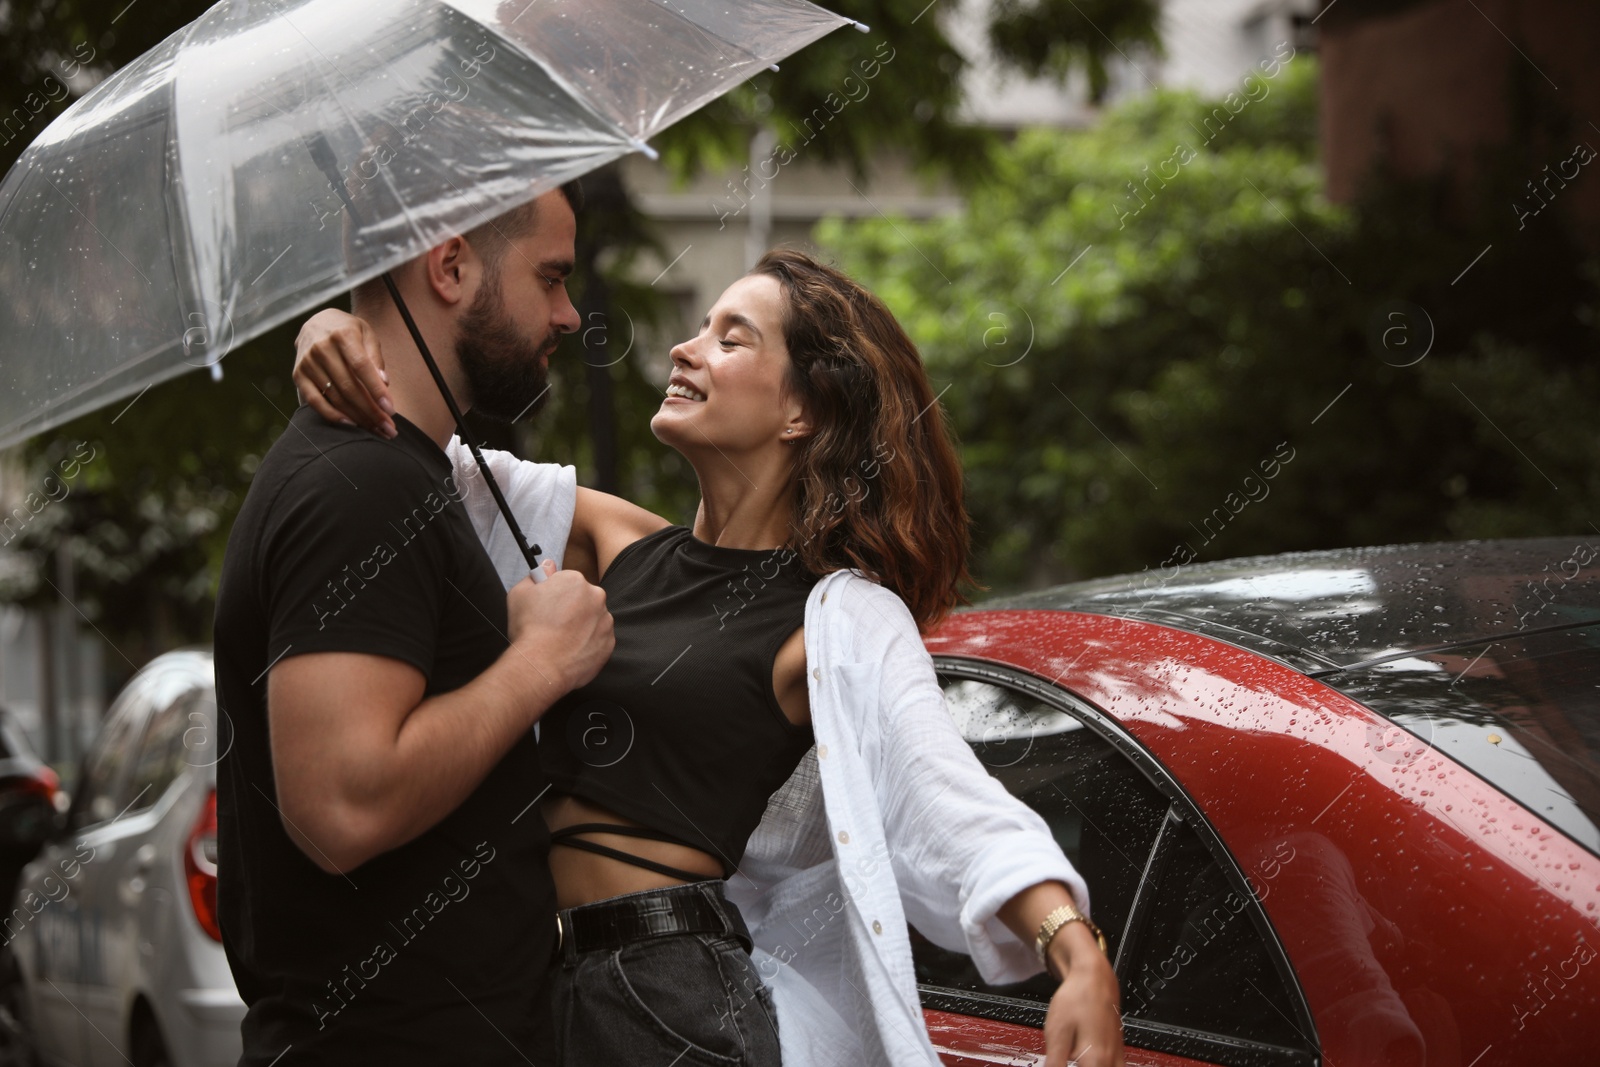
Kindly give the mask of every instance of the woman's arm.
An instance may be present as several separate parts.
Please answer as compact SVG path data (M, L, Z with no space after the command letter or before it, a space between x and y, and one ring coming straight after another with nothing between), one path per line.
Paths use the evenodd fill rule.
M666 519L616 496L579 486L571 531L567 544L564 566L579 570L592 582L597 583L623 548L646 535L671 525Z
M1049 972L1060 982L1048 1008L1045 1024L1047 1067L1058 1067L1068 1060L1122 1066L1123 1056L1119 989L1112 966L1087 924L1074 921L1058 928L1048 945ZM1000 908L997 915L1020 940L1032 944L1047 916L1061 905L1077 905L1062 882L1045 881L1021 891ZM1109 1054L1100 1060L1085 1059L1096 1045Z
M302 398L327 421L352 423L389 438L396 436L381 349L375 333L365 320L336 309L326 309L306 321L298 335L293 380ZM579 487L563 561L565 568L579 571L592 582L597 582L619 552L634 541L670 524L666 520L617 496ZM518 466L532 462L487 449L484 455L504 489L514 483ZM469 464L457 463L468 481L462 488L471 493L470 479L476 476ZM492 526L495 515L485 511L487 526Z
M908 920L924 934L947 947L966 947L986 981L1016 981L1038 970L1033 943L1043 919L1059 904L1070 903L1087 914L1088 890L1037 813L1005 790L980 762L953 723L928 654L908 610L892 592L856 581L839 607L856 615L857 656L879 664L877 710L863 729L864 746L884 819L886 842ZM1087 928L1076 921L1060 928L1050 945L1051 968L1061 984L1052 999L1045 1025L1048 1067L1063 1067L1073 1054L1087 1067L1119 1067L1123 1062L1118 988L1114 972Z
M390 416L396 411L389 396L382 352L377 336L366 321L336 309L326 309L305 321L296 339L296 359L291 377L302 400L328 421L353 424L391 439L398 434Z

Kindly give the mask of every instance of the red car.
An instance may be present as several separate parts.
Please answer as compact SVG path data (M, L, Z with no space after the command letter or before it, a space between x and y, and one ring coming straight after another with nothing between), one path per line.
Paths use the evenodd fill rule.
M1093 915L1104 930L1121 984L1129 1064L1475 1067L1600 1064L1600 545L1600 536L1298 553L1175 568L1032 593L955 615L929 640L959 725L991 772L1042 815L1091 887ZM987 987L967 959L913 936L928 1031L950 1067L1042 1063L1045 981Z

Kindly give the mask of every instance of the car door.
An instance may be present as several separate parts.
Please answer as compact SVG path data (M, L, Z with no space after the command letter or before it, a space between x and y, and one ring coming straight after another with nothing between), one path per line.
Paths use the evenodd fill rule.
M1129 1064L1309 1065L1317 1061L1315 1035L1304 1001L1276 937L1241 872L1175 783L1107 716L1070 694L1020 673L962 661L941 661L941 678L956 723L990 773L1043 817L1063 850L1090 885L1092 916L1103 929L1120 984ZM1053 984L1045 975L1004 987L985 984L968 957L935 946L913 930L914 958L931 1035L949 1067L990 1064L1002 1048L1022 1056L1043 1051L1041 1028Z
M19 900L46 900L36 913L24 905L30 916L20 936L27 941L26 956L33 1024L41 1053L53 1061L76 1065L85 1062L85 1042L88 1028L83 1011L86 940L83 907L88 888L102 872L96 863L100 856L89 841L98 828L113 822L122 808L131 765L149 710L147 681L139 676L118 696L86 758L69 812L65 836L48 844L27 871L19 888Z
M187 714L198 691L192 673L169 665L154 666L143 698L149 709L122 793L123 803L117 816L85 833L85 841L95 852L95 877L85 883L81 915L84 933L83 970L79 984L82 1011L89 1029L85 1036L85 1067L116 1067L127 1064L128 1028L126 1014L141 965L141 943L153 951L141 934L142 905L154 863L166 857L157 840L172 788L185 767L184 734L191 724Z

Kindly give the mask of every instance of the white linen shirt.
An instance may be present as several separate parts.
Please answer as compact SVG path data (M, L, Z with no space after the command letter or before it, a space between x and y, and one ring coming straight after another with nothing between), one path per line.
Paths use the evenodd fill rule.
M507 452L483 448L482 453L529 542L542 548L541 558L553 559L559 568L568 539L576 503L576 470L572 466L524 461ZM529 568L498 508L471 453L456 435L451 437L444 451L454 467L457 496L464 505L475 532L487 552L507 590L529 575Z
M1089 891L1037 813L1012 796L985 769L955 726L914 620L901 598L853 571L838 571L817 582L808 597L804 618L810 711L816 745L771 800L726 891L751 928L757 971L774 996L784 1067L939 1067L940 1061L927 1035L915 982L907 921L941 947L969 955L985 982L1017 982L1041 971L1031 943L1021 942L997 917L998 910L1023 889L1051 879L1067 884L1080 910L1089 914ZM519 461L505 452L484 452L525 532L558 562L570 528L576 496L573 468ZM525 564L469 454L454 438L449 447L474 525L508 588L527 574Z
M808 690L816 747L772 800L727 891L752 929L758 971L773 992L785 1067L830 1067L861 1064L938 1067L940 1062L926 1032L916 987L907 921L941 947L969 955L985 982L1016 982L1041 971L1031 943L1020 942L996 915L1019 891L1051 879L1067 884L1080 910L1089 911L1089 891L1038 814L1008 793L986 770L956 728L913 618L900 597L854 572L838 571L819 582L809 595L805 615Z

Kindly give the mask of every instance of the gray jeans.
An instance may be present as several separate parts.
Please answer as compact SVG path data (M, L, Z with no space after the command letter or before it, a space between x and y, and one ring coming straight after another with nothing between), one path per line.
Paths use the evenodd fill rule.
M561 1063L567 1067L626 1064L630 1067L778 1067L781 1063L776 1016L770 995L749 955L735 937L695 933L672 935L634 942L617 949L565 954L552 970L554 1026ZM719 897L721 882L694 883ZM681 892L689 887L679 886L665 892ZM629 895L643 897L661 890Z

